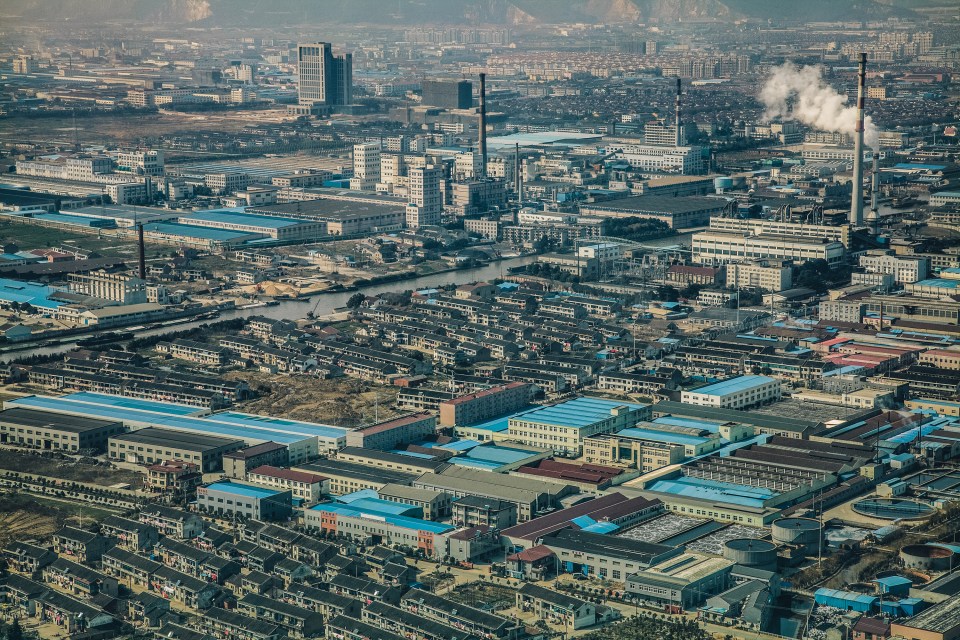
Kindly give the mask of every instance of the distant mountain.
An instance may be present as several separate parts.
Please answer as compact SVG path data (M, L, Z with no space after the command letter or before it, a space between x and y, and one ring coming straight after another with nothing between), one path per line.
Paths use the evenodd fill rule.
M158 24L186 24L285 26L299 23L434 24L449 23L523 25L582 22L599 24L713 18L722 20L755 19L822 21L872 19L893 15L909 15L912 8L948 4L956 0L806 0L799 2L760 0L0 0L0 15L44 20L53 17L80 22L142 21Z

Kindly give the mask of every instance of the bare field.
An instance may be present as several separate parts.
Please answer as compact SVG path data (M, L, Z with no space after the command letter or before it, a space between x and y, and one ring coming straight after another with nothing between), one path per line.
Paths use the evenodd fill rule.
M393 407L400 388L376 385L353 379L323 380L307 377L277 377L253 371L228 372L225 377L245 380L262 396L237 407L244 412L272 415L345 427L353 427L373 423L376 419L384 420L399 414Z
M65 481L82 482L101 485L105 487L120 483L126 483L135 486L141 486L143 476L137 472L121 469L116 469L102 465L84 464L76 462L70 458L58 458L51 455L42 455L9 449L0 449L0 470L5 470L49 477Z
M87 526L95 520L100 520L114 512L103 509L87 506L81 503L62 501L15 492L0 493L0 548L5 548L9 543L19 540L46 540L64 524Z
M125 142L164 135L214 130L221 132L239 131L251 123L278 122L287 119L283 112L275 109L227 112L191 113L164 112L156 113L135 113L86 115L76 119L77 137L81 144L104 144L110 142ZM7 142L53 143L58 142L72 146L74 139L74 120L69 114L62 117L32 118L14 116L0 121L0 141Z

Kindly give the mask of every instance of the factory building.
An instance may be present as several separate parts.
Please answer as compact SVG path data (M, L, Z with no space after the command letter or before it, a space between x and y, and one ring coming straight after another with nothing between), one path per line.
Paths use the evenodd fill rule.
M728 203L725 199L690 196L682 197L670 197L658 195L643 195L633 197L610 200L591 204L581 204L580 211L581 215L605 218L619 218L634 217L661 221L673 229L700 227L709 224L711 217L721 213Z
M129 429L151 427L206 436L215 436L241 441L247 446L273 442L287 446L290 464L298 464L314 458L334 452L344 446L347 429L299 421L228 411L209 415L209 410L191 406L86 392L80 392L61 397L27 396L4 402L4 406L35 409L71 416L82 416L119 421Z
M742 409L772 402L781 399L781 383L778 379L765 376L746 375L688 390L683 390L681 397L681 401L688 404L728 409Z
M579 573L605 580L619 581L628 579L634 572L642 570L662 561L675 557L682 553L682 548L649 543L605 534L567 528L543 536L541 544L554 552L560 563L560 570L569 573Z
M302 464L292 468L296 471L301 471L326 476L329 480L328 490L330 495L337 496L347 494L364 489L381 490L385 485L396 484L408 485L416 478L415 474L335 459L328 459L318 463Z
M222 470L222 454L241 449L245 443L241 440L149 427L135 431L110 437L108 453L110 459L138 464L158 464L168 460L180 460L197 464L203 473Z
M241 208L203 211L194 212L177 220L180 224L252 234L256 234L282 242L290 242L314 240L328 235L326 225L322 222L305 218L289 218L248 213Z
M733 565L732 561L699 553L685 552L627 577L626 590L636 598L658 606L673 606L688 610L698 607L709 597L725 590L729 583L729 575Z
M726 283L728 287L759 289L764 291L775 292L791 289L792 283L792 266L789 261L761 259L743 263L735 262L726 265Z
M109 438L127 431L121 422L97 419L90 417L77 416L69 417L59 414L23 408L11 408L0 412L0 444L27 446L45 450L68 451L73 452L90 449L100 452L106 451Z
M277 467L286 467L289 463L289 452L286 446L275 442L263 442L265 443L247 447L223 455L223 466L224 472L227 477L241 480L246 478L247 472L258 467L266 465Z
M197 488L197 506L202 512L227 518L237 516L264 521L277 520L284 520L292 514L291 491L282 491L229 481L221 481Z
M798 263L821 259L827 261L832 267L841 263L845 254L844 245L840 242L821 239L769 234L748 235L738 232L709 230L694 234L692 240L692 261L697 264L716 265L755 259L791 260Z
M581 397L555 405L536 408L510 417L508 424L508 438L525 444L551 450L559 454L576 457L581 455L584 439L598 434L615 432L651 417L650 406L617 402L598 398Z

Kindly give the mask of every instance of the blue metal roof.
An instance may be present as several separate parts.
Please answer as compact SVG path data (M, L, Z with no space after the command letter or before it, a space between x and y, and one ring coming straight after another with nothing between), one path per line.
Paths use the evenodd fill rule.
M155 232L168 235L219 241L230 241L239 240L251 236L251 232L244 232L204 227L186 224L167 222L158 222L156 223L148 223L143 225L145 232Z
M65 224L86 227L94 227L109 228L116 227L116 223L113 219L100 217L71 215L62 213L44 213L33 215L34 219L61 224Z
M719 396L743 391L777 381L769 376L745 375L712 384L699 388L690 390L694 393Z
M671 444L696 446L707 442L708 438L668 432L664 432L639 428L628 428L620 431L615 435Z
M522 412L511 416L509 420L520 420L564 427L581 429L611 417L611 410L619 406L625 406L634 411L644 408L645 405L634 404L589 397L581 397L555 405L540 407Z
M425 520L364 509L342 504L325 503L314 506L312 510L325 512L355 518L365 518L369 520L380 520L392 525L418 531L425 531L437 534L447 533L454 530L453 526Z
M251 498L260 499L266 498L277 495L284 492L262 487L238 484L227 481L220 481L207 486L208 490L215 490Z
M619 526L611 522L597 522L581 529L586 532L604 534L608 534L616 531L620 529Z
M499 418L485 422L470 426L471 429L486 430L484 431L498 432L507 431L509 427L509 418L503 417L504 418Z
M713 433L718 433L720 428L724 423L716 421L680 417L671 415L657 418L652 421L653 423L693 428L705 430L709 431Z
M147 400L90 392L75 392L62 397L63 399L81 402L90 402L105 405L141 411L149 411L171 415L190 416L204 412L203 409L193 406Z
M944 165L940 165L915 163L898 163L894 165L894 169L905 169L928 170L936 171L939 170L943 170L947 167Z
M95 402L82 402L45 396L27 396L8 401L5 405L45 410L73 415L85 416L127 423L139 423L153 426L234 438L246 441L272 441L282 444L290 444L307 439L308 435L277 431L270 431L217 422L202 418L188 417L99 404Z
M251 226L277 229L312 222L309 220L268 216L244 213L242 209L219 209L194 212L179 219L188 224L191 219L226 223L230 224Z
M827 599L831 599L841 601L858 603L866 605L874 605L877 601L877 597L852 592L823 588L819 588L815 593L815 597L819 603Z
M918 281L912 284L916 285L946 289L955 289L960 287L960 280L953 279L934 278Z
M527 458L534 454L532 452L498 445L483 445L472 448L464 455L457 458L457 460L467 459L502 464L511 464Z
M344 437L348 429L344 428L281 418L234 412L228 412L211 414L207 419L219 422L245 426L272 431L276 430L326 438L337 438Z
M769 489L683 476L683 477L661 480L657 480L647 487L649 490L681 496L714 501L720 503L725 503L758 508L763 507L765 501L777 495Z
M358 497L346 503L352 508L373 512L414 518L418 518L423 515L422 508L411 505L385 500L375 497Z
M57 301L50 300L49 297L57 293L57 289L40 283L0 278L0 300L8 302L27 303L39 308L54 309L64 304Z
M906 585L913 585L913 581L902 576L890 576L882 578L878 578L872 581L887 588Z

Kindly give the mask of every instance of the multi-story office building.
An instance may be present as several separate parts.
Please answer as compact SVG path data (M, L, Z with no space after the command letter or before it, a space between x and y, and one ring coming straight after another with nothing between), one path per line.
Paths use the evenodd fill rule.
M775 292L789 289L792 285L792 267L789 261L760 259L744 263L731 263L726 266L726 284L730 287L760 289L766 291Z
M626 140L607 140L601 145L606 153L616 152L618 157L627 162L633 169L662 173L674 173L688 175L704 173L705 167L702 148L694 146L666 146L643 143L628 139Z
M453 184L451 200L453 210L460 216L486 212L494 208L504 207L507 201L505 183L498 179L485 179Z
M824 321L831 321L855 323L861 323L866 306L861 301L833 300L822 301L819 306L819 318Z
M330 43L311 43L298 45L298 94L299 104L307 107L322 106L334 107L352 104L352 54L348 53L334 55Z
M410 168L408 179L409 197L410 201L406 209L406 224L408 228L414 229L429 225L437 225L441 224L442 202L440 184L442 172L440 168L431 165L424 167Z
M141 150L137 151L123 152L118 153L116 170L132 173L137 175L160 176L164 174L164 155L162 150Z
M457 180L473 180L481 177L482 163L482 157L480 153L474 152L466 152L456 154L454 164L454 174Z
M930 258L894 255L892 251L880 250L871 250L865 255L859 257L859 264L867 273L881 273L892 274L896 282L900 284L914 283L927 278L930 270Z
M139 278L123 274L109 273L105 271L98 271L85 274L70 274L70 288L76 293L125 305L147 303L146 283Z
M471 109L473 102L472 83L467 80L456 81L452 80L423 80L422 85L422 104L445 109Z
M354 174L350 181L350 189L355 190L373 190L381 179L381 148L379 143L366 143L353 145L353 170Z

